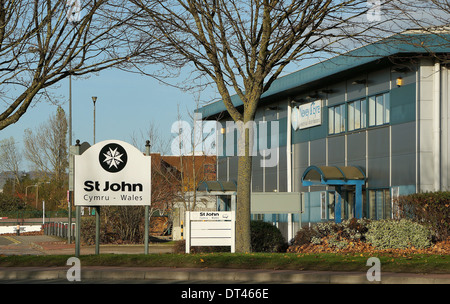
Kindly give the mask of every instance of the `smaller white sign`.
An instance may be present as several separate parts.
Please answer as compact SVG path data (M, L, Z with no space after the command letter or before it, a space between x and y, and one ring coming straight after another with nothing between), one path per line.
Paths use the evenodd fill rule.
M316 100L316 101L300 105L297 110L293 110L292 113L293 117L298 115L298 118L292 120L292 124L297 119L299 129L303 129L323 124L322 123L322 112L321 114L322 106L322 100ZM293 130L296 130L295 126Z
M207 211L191 212L187 211L185 214L186 227L186 253L190 253L190 246L231 246L231 252L235 252L235 211Z
M201 211L199 212L191 212L190 216L191 220L210 220L208 221L217 220L231 220L230 213L231 212L225 211Z

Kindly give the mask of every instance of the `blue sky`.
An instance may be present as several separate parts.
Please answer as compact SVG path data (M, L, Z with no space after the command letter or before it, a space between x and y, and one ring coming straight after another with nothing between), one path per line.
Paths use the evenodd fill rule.
M96 109L96 142L112 139L120 140L131 143L133 133L138 134L146 131L151 123L155 124L159 130L161 136L169 140L176 135L171 133L171 125L178 120L178 110L186 122L190 119L188 114L192 114L196 106L197 94L184 92L179 89L161 83L151 77L124 72L116 69L103 71L86 79L72 79L72 112L73 144L77 138L82 142L93 143L93 107L92 96L97 96ZM15 125L11 125L0 131L0 140L13 136L19 148L23 149L23 138L24 130L28 128L33 130L43 123L47 121L50 116L56 112L57 106L46 102L39 102L28 110ZM60 97L61 104L68 116L69 110L69 78L59 82L55 95ZM200 96L204 101L207 95L215 95L212 88L211 92L205 91ZM23 170L27 170L26 160L23 160ZM181 78L172 82L184 80ZM152 152L160 152L155 151L152 147Z

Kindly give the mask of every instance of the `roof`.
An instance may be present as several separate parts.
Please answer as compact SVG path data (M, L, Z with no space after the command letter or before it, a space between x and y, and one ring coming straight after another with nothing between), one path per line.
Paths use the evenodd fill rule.
M383 39L377 42L363 46L343 54L313 65L277 79L272 84L269 89L261 96L261 100L314 82L330 76L335 75L366 64L372 63L384 58L398 54L421 53L445 53L450 52L450 36L447 32L435 34L424 33L423 31L415 31L411 30L403 33L394 35ZM225 106L222 101L217 101L198 109L204 119L226 111ZM244 105L237 94L231 97L234 107Z

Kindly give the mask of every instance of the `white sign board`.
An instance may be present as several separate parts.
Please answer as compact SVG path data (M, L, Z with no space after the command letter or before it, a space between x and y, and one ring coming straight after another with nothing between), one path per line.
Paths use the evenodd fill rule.
M151 199L151 157L145 155L132 145L118 140L108 140L96 144L89 148L81 155L75 155L75 173L74 182L75 206L98 206L121 205L150 205Z
M316 100L316 101L300 105L299 107L292 110L292 122L294 130L303 129L323 124L322 123L322 100Z
M191 212L187 211L185 220L186 224L185 231L186 229L186 253L190 253L190 246L231 246L231 252L235 252L235 211L209 211Z

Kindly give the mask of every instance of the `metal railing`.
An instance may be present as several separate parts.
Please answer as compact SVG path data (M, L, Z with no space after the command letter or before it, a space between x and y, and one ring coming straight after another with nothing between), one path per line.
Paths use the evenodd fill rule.
M63 238L68 238L69 230L69 224L64 222L47 222L42 225L44 226L43 227L44 235L48 235L57 236ZM75 241L75 223L72 223L71 228L71 241Z

